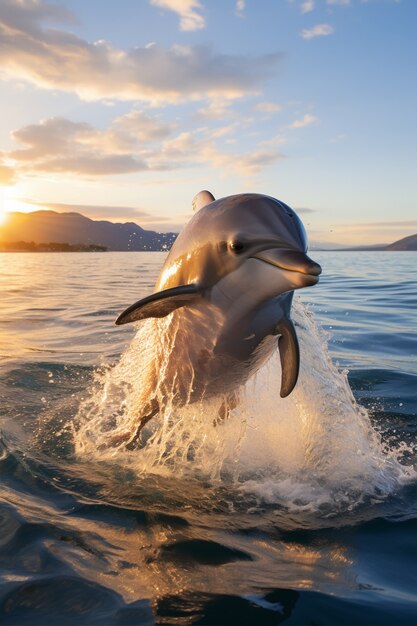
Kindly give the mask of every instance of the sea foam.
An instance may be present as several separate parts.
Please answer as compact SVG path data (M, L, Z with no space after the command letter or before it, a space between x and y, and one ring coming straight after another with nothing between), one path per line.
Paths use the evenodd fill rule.
M285 399L280 398L280 365L278 352L240 389L240 401L227 420L219 423L218 416L222 397L175 408L164 384L164 371L171 348L169 327L172 317L142 322L131 344L116 365L97 372L90 394L81 404L73 424L76 457L129 465L139 476L157 475L229 485L264 502L280 504L290 509L317 510L349 509L368 498L378 501L384 499L410 478L415 480L415 472L399 463L395 451L388 450L372 426L366 410L357 404L350 388L346 371L341 371L333 364L327 348L327 338L318 326L313 314L297 299L292 311L300 342L301 360L299 380L293 393ZM144 394L144 378L148 363L158 358L160 384L155 393L165 397L165 410L151 421L144 431L140 449L126 450L125 433L135 431Z

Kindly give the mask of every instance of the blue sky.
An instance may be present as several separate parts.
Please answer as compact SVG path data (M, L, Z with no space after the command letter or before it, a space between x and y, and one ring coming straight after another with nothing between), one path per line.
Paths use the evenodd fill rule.
M2 0L0 7L0 93L2 112L0 123L0 211L49 209L78 211L93 218L137 222L146 228L177 229L189 218L192 196L205 187L218 197L250 190L278 197L299 211L312 241L350 244L386 242L417 232L416 192L417 138L416 26L417 4L414 0L143 0L68 0L54 3L37 0Z

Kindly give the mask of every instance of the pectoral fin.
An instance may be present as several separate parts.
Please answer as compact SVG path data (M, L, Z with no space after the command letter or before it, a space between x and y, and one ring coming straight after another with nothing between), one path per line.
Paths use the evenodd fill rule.
M283 398L289 395L294 388L297 382L299 371L300 356L298 340L294 326L291 320L283 318L277 326L277 331L280 335L278 343L282 373L281 378L281 385L280 396Z
M182 307L196 301L201 295L201 289L194 283L189 285L184 285L168 289L155 293L136 302L126 309L116 320L116 325L119 325L148 318L164 317L178 308Z

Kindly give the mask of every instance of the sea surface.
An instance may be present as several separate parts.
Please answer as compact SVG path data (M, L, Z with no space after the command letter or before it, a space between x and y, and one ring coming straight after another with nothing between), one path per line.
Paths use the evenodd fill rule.
M128 450L116 441L125 424L134 424L134 400L140 390L142 366L156 333L164 333L164 321L116 327L113 320L129 304L150 293L164 259L164 253L6 253L0 254L0 429L0 623L5 626L160 625L253 626L292 625L404 626L417 624L417 312L417 252L311 252L311 256L323 265L321 283L297 293L293 314L301 344L301 370L298 385L288 399L279 398L280 366L275 356L243 390L242 401L227 422L217 424L211 404L185 407L161 423L155 422L141 449Z

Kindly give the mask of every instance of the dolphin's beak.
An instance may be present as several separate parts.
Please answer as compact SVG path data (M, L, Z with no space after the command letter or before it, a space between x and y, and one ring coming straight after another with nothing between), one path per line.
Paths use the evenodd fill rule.
M305 275L305 286L317 284L322 270L320 265L312 260L304 253L296 250L276 248L271 248L255 254L252 257L258 259L282 269L299 273Z

